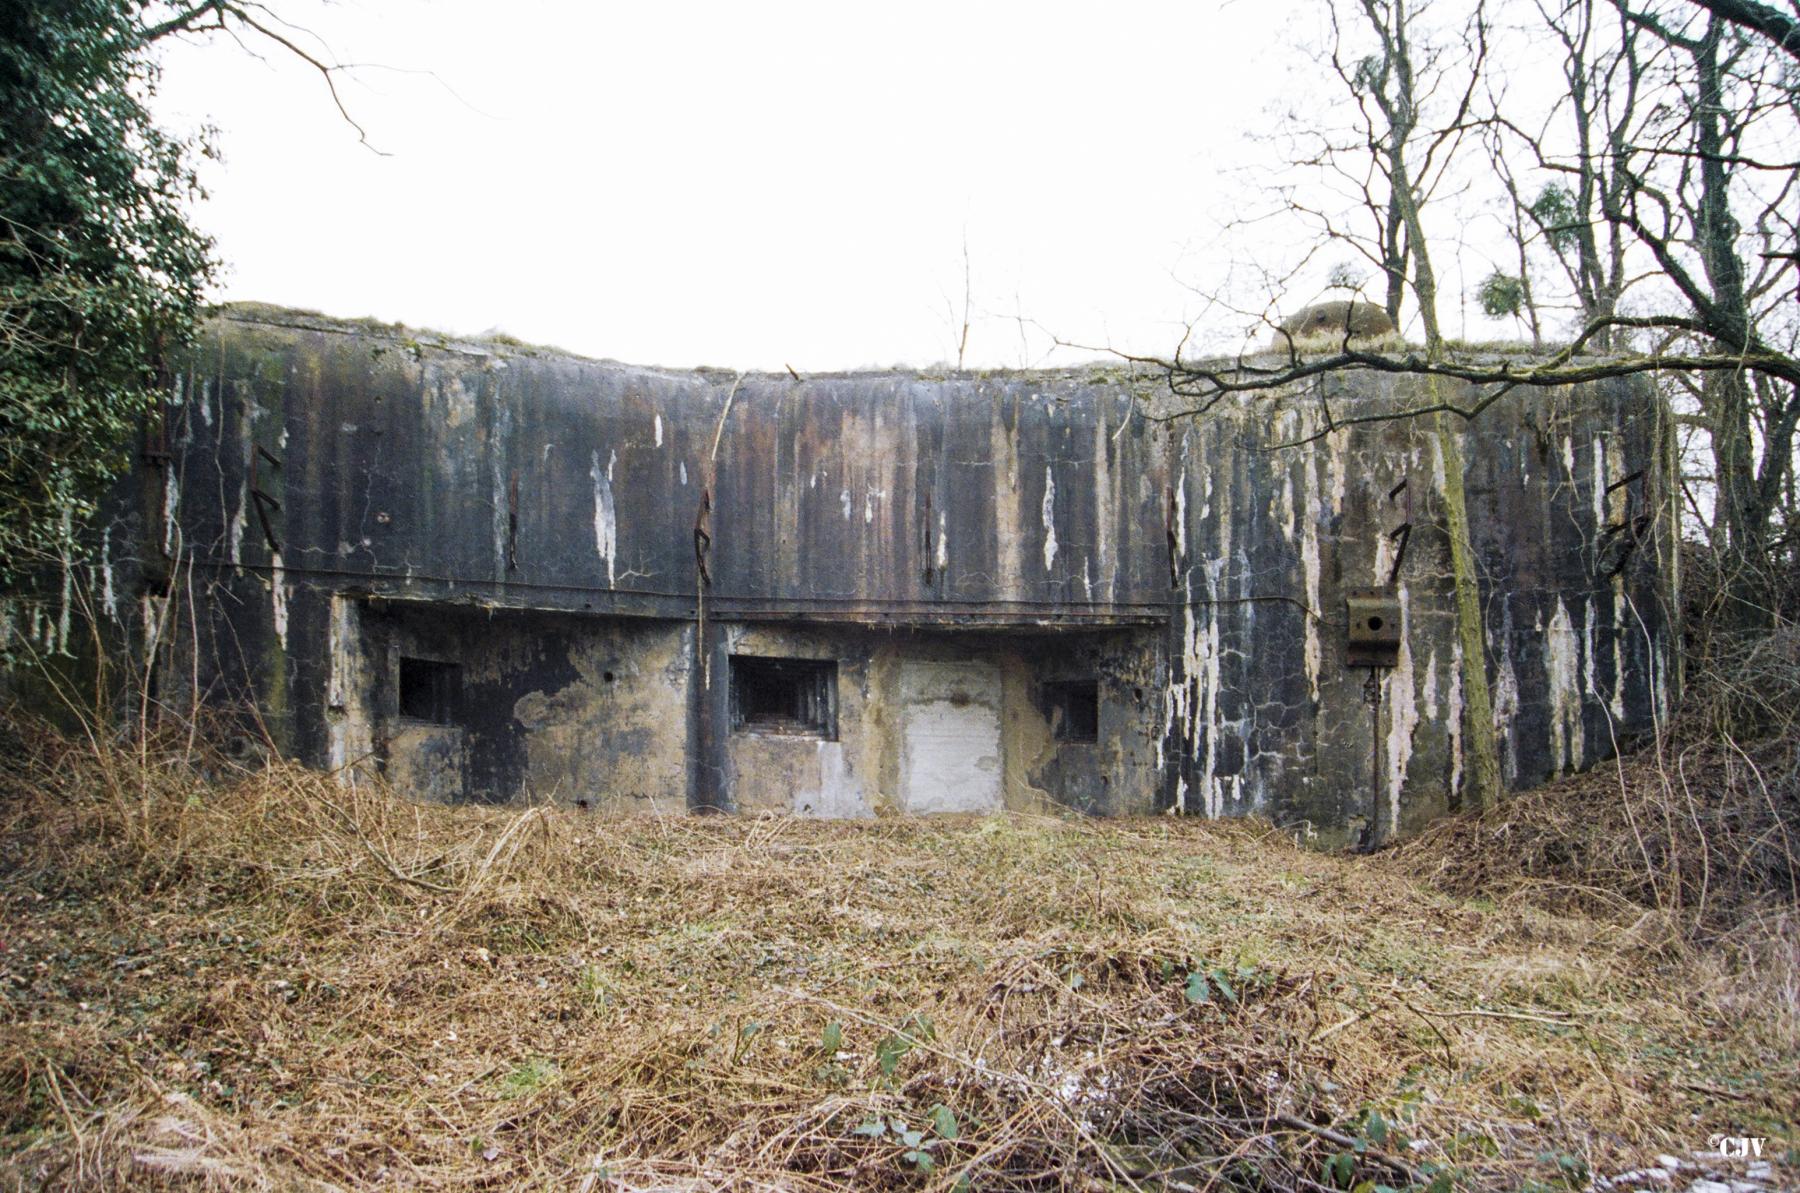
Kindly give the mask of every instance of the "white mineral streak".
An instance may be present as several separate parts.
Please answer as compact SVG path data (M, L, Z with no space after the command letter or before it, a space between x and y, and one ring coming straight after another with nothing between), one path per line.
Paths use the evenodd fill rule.
M140 600L143 659L149 660L155 659L160 648L160 641L164 620L163 615L167 598L146 594Z
M60 609L56 627L57 640L53 649L66 654L71 631L71 619L73 603L73 561L71 555L73 509L65 505L61 512L61 566Z
M1185 738L1188 702L1193 672L1188 670L1180 684L1172 683L1165 686L1165 718L1163 730L1157 741L1157 766L1159 773L1166 764L1165 738L1180 731ZM1184 432L1180 459L1174 470L1174 539L1178 556L1176 563L1181 564L1187 550L1187 470L1188 440ZM1183 576L1182 585L1187 603L1184 643L1191 639L1192 610L1191 605L1192 594L1191 575ZM1174 809L1178 814L1186 812L1186 776L1178 776Z
M602 470L597 451L592 453L590 474L594 487L594 527L597 553L606 562L608 586L613 587L615 579L616 527L616 510L610 481L611 465Z
M1577 479L1572 440L1572 437L1565 436L1562 443L1562 458L1566 473L1571 483L1575 483Z
M1218 700L1221 688L1218 607L1219 582L1230 551L1230 518L1221 517L1219 552L1200 569L1203 574L1207 591L1203 609L1196 609L1192 568L1183 578L1184 603L1181 672L1183 682L1167 687L1167 730L1180 740L1192 744L1205 735L1199 788L1204 814L1216 818L1223 813L1224 789L1215 771L1221 730ZM1187 441L1184 437L1175 495L1175 531L1178 544L1187 545ZM1184 774L1177 781L1175 809L1179 814L1189 811L1189 787Z
M1659 636L1648 653L1651 688L1655 713L1655 724L1659 731L1666 725L1669 713L1669 693L1667 683L1668 661L1666 643Z
M1298 530L1293 496L1292 471L1284 467L1282 471L1281 481L1271 499L1275 521L1286 541L1292 543Z
M939 509L934 561L935 567L940 574L944 572L947 567L948 560L946 518L945 511Z
M853 519L853 504L849 487L841 488L840 499L843 517L847 523Z
M687 470L685 464L685 460L678 463L680 485L685 486L689 483Z
M248 485L247 480L240 485L238 506L228 526L228 556L234 567L242 565L242 544L244 533L247 528Z
M1415 677L1410 642L1410 602L1406 584L1398 584L1397 594L1401 615L1400 645L1396 665L1387 675L1383 704L1387 722L1384 776L1387 789L1390 834L1398 833L1401 797L1412 752L1414 735L1420 720L1415 698Z
M272 613L275 631L284 653L288 645L288 594L283 561L281 553L277 551L272 556L270 568L270 577L272 600Z
M1509 783L1517 774L1517 744L1512 735L1512 725L1519 709L1520 697L1517 675L1511 657L1510 610L1504 620L1500 643L1488 642L1489 653L1498 660L1493 696L1493 728L1497 739L1504 743L1503 770Z
M351 601L339 595L331 597L328 637L329 671L326 697L328 745L328 768L338 773L341 781L350 782L352 775L345 769L352 760L349 737L353 729L353 718L344 715L359 681L352 657L356 642L355 608Z
M875 503L881 492L871 488L865 490L865 496L863 516L865 525L873 524Z
M1459 793L1462 786L1464 760L1463 753L1463 722L1464 712L1462 667L1463 659L1460 637L1452 635L1451 656L1449 672L1450 682L1446 720L1451 759L1450 792Z
M1439 691L1437 648L1434 644L1428 657L1423 673L1420 693L1421 715L1423 720L1432 721L1437 720L1439 709L1438 703Z
M653 415L654 446L660 448L663 444L664 440L663 423L659 412Z
M1084 559L1084 578L1088 600L1093 601L1093 584L1088 575L1089 564L1096 561L1104 584L1111 569L1113 553L1110 539L1112 503L1114 498L1109 452L1111 438L1108 432L1107 403L1097 399L1093 446L1094 462L1094 477L1093 484L1095 561Z
M103 528L101 557L102 563L101 571L102 585L101 599L103 608L109 620L118 621L113 566L110 559L110 526Z
M1186 445L1184 439L1182 462L1175 489L1175 525L1174 529L1176 541L1184 555L1187 547L1187 500L1185 472L1186 456Z
M179 528L178 519L180 496L180 485L177 471L172 467L162 469L164 481L163 492L163 552L172 558L178 553Z
M488 446L492 489L491 512L491 526L494 556L494 575L502 579L506 573L506 550L509 528L510 504L504 447L510 436L511 413L509 404L501 403L498 411L493 441Z
M1605 698L1599 690L1597 670L1597 614L1594 600L1591 595L1585 600L1581 640L1582 662L1582 688L1583 698L1591 698L1599 703L1605 704Z
M1322 610L1321 582L1322 578L1319 537L1319 512L1321 508L1317 448L1305 450L1303 466L1303 488L1305 516L1300 518L1300 557L1307 610L1303 616L1304 634L1303 651L1310 698L1316 706L1320 698L1320 682L1323 663L1323 651L1317 616Z
M1041 508L1042 520L1045 534L1043 550L1043 564L1046 572L1053 571L1058 548L1054 522L1055 485L1050 466L1045 467L1045 489Z
M1182 694L1185 698L1185 739L1191 742L1203 733L1205 741L1200 791L1205 814L1212 819L1221 816L1223 808L1222 785L1215 771L1221 727L1219 713L1220 671L1218 608L1209 598L1202 620L1189 599L1184 622L1184 665L1188 678ZM1217 581L1222 561L1210 561L1204 569L1209 596L1217 592Z
M1328 453L1328 474L1333 516L1341 515L1347 493L1346 432L1339 430L1328 434L1324 440Z
M1559 597L1543 638L1549 705L1552 758L1557 774L1569 773L1581 767L1584 745L1581 716L1582 702L1579 653L1582 646L1564 601Z

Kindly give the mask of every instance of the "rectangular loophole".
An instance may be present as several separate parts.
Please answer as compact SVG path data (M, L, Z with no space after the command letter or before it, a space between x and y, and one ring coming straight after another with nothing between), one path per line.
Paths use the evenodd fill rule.
M837 661L732 655L730 660L731 717L733 730L795 735L835 740L837 736Z
M1074 743L1093 743L1098 741L1099 715L1099 686L1097 680L1054 681L1044 685L1045 711L1051 723L1053 735L1056 741Z
M446 725L454 724L461 696L461 667L457 664L435 660L402 656L399 661L398 703L400 716L408 719Z

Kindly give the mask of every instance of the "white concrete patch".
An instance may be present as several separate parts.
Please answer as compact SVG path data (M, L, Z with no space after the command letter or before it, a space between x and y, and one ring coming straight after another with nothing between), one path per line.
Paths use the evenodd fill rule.
M594 487L594 527L597 552L606 565L608 586L612 587L615 581L616 529L616 510L610 482L611 464L603 471L596 452L592 453L590 474Z
M445 422L450 429L459 428L472 419L476 412L476 398L463 384L459 374L451 372L441 390L445 405Z
M841 741L816 741L819 782L817 790L795 793L793 809L796 815L821 818L867 819L873 817L874 813L865 792L850 770Z
M663 447L664 435L663 424L660 413L656 413L653 417L654 446L658 448Z
M1045 474L1045 488L1041 511L1045 536L1043 550L1043 560L1045 572L1053 571L1058 549L1058 544L1054 522L1055 484L1051 469L1046 465Z
M981 662L902 661L900 668L903 803L909 813L994 811L1002 807L1001 676L997 666Z

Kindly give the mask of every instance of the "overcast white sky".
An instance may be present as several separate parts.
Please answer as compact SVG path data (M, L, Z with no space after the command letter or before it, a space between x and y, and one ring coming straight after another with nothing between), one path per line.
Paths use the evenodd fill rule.
M1246 138L1319 72L1294 46L1321 42L1320 4L1309 0L1218 0L1184 3L628 4L297 0L276 6L346 60L368 64L340 86L380 157L336 116L318 76L284 55L258 60L226 42L168 48L158 113L173 126L215 123L224 160L205 174L211 195L198 214L228 264L218 294L469 333L492 329L585 353L648 364L820 369L954 360L961 322L965 234L974 302L970 365L1053 363L1044 331L1021 330L1019 316L1068 341L1163 354L1191 318L1228 341L1246 320L1206 309L1197 294L1255 246L1220 243L1219 224L1246 209L1250 192L1235 172L1259 153Z

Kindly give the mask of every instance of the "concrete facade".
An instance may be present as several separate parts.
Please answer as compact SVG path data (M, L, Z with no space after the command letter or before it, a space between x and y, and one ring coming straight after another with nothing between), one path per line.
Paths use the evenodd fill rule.
M646 814L710 809L836 816L1066 807L1097 813L1263 814L1324 842L1353 838L1372 814L1384 838L1457 806L1464 786L1459 673L1438 436L1407 418L1327 431L1324 415L1411 409L1424 387L1417 380L1354 373L1271 398L1227 400L1203 415L1179 416L1161 378L1117 367L1039 373L762 375L638 368L506 344L422 340L407 332L260 308L227 312L172 392L131 495L108 524L95 587L108 616L140 638L153 602L192 591L193 624L153 646L210 703L254 707L276 746L316 766L385 776L424 797L457 800L541 799ZM1645 389L1621 382L1508 396L1460 432L1505 780L1518 788L1591 764L1655 723L1675 685L1665 421ZM1397 666L1380 673L1381 721L1372 727L1363 670L1344 665L1346 590L1390 583L1403 625Z

